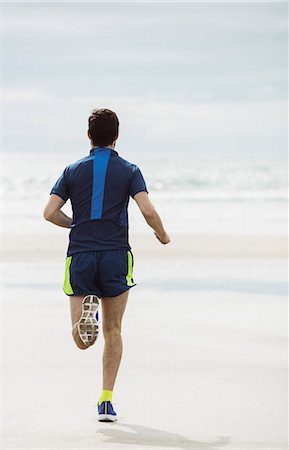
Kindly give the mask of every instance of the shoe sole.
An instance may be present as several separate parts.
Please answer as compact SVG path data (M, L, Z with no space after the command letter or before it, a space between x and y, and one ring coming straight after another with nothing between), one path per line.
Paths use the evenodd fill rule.
M101 422L114 422L118 420L116 416L108 414L99 414L98 417L98 421Z
M99 298L94 295L87 295L82 301L82 314L80 319L78 323L78 329L79 335L81 339L85 345L90 346L94 344L97 338L98 334L98 328L99 330L98 322L95 317L99 307Z

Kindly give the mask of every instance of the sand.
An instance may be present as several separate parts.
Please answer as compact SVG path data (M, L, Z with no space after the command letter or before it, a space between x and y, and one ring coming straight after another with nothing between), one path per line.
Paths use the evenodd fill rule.
M257 235L193 234L171 234L171 242L169 246L156 245L157 241L148 229L147 234L130 234L130 244L133 250L143 257L142 258L159 256L166 258L171 257L240 258L287 258L288 241L287 237L282 235ZM48 234L33 234L33 235L9 233L5 234L3 240L3 259L8 260L21 259L28 260L54 260L62 257L66 250L68 239L68 230L54 227Z
M101 335L95 346L84 352L75 347L70 335L69 304L61 288L66 237L66 230L57 230L56 234L6 236L4 253L3 328L3 449L61 449L140 450L186 449L287 450L287 347L286 238L270 236L176 236L170 247L161 246L150 234L131 236L135 259L134 274L138 285L131 289L123 326L124 354L114 394L114 403L120 419L117 424L99 424L96 419L96 403L101 387L101 356L103 340Z

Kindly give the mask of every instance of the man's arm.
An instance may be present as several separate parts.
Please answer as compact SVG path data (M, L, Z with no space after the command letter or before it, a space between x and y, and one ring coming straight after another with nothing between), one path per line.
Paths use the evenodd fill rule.
M148 194L144 191L139 192L133 197L142 213L146 221L150 227L154 229L154 233L157 238L162 244L166 244L170 242L170 239L164 228L160 217L150 200Z
M43 217L48 221L52 222L52 223L61 227L70 228L72 223L72 219L65 215L61 210L62 206L66 203L65 202L62 198L57 195L53 194L51 194L47 204L43 212Z

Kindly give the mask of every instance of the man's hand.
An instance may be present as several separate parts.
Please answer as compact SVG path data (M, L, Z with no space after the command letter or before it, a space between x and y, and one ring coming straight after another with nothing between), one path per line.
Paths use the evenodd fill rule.
M168 234L166 232L162 235L157 234L159 233L154 232L155 235L158 240L163 244L168 244L170 242L170 238Z

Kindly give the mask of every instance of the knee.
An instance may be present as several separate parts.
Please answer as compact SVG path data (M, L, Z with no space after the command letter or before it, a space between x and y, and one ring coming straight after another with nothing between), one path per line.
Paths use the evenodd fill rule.
M77 342L75 341L77 347L82 350L86 350L86 349L90 347L88 346L87 346L83 343Z
M104 326L103 327L103 332L104 338L106 341L109 340L113 341L119 339L121 336L121 329L120 324L114 324L116 325Z
M76 330L75 331L75 327L73 327L72 332L72 336L75 343L78 348L82 350L85 350L90 347L88 346L82 342Z

